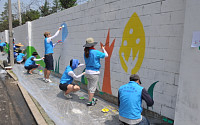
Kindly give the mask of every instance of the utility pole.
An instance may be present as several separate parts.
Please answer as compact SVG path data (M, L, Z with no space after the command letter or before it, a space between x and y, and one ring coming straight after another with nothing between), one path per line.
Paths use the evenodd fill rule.
M22 25L21 12L20 0L18 0L18 8L19 20L19 25L21 26Z
M13 47L13 40L12 25L12 11L11 4L11 0L8 0L8 8L9 22L9 49L10 61L10 65L13 66L14 66L14 62Z

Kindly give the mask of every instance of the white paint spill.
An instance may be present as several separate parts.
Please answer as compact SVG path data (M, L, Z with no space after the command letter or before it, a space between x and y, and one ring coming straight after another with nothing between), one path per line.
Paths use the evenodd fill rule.
M72 109L72 113L73 112L76 114L82 114L82 112L78 109Z

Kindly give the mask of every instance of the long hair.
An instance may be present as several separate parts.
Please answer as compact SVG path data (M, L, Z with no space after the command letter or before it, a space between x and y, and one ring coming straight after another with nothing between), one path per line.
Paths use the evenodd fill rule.
M89 56L89 47L85 47L84 51L86 51L84 53L86 58L90 57Z

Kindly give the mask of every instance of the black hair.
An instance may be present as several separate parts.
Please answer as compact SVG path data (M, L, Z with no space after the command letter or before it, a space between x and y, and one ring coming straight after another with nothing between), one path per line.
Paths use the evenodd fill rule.
M23 50L19 50L18 53L21 53L22 51Z
M139 79L133 79L135 78L130 77L130 81L137 81Z
M37 52L33 52L32 55L33 56L35 56L39 54Z
M89 47L85 47L84 51L86 52L84 53L86 58L90 57L89 56Z
M73 60L72 58L70 61L70 66L72 66Z

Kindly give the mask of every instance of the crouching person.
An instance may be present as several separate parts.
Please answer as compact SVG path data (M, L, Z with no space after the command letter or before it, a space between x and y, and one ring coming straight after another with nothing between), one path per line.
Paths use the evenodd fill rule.
M22 50L19 50L19 53L16 59L17 63L20 64L25 61L25 54L23 54Z
M67 98L72 98L72 95L71 97L70 92L74 92L80 90L80 87L77 85L72 84L73 79L75 79L79 78L86 73L84 72L81 74L77 76L75 75L73 71L78 67L82 66L85 64L81 64L80 65L79 60L75 59L71 59L73 60L70 60L70 65L67 66L64 73L63 74L61 78L59 88L64 91L64 96Z
M141 86L140 86L141 84L139 76L135 74L134 74L130 76L130 82L124 85L123 85L119 88L118 95L119 114L119 120L125 125L149 125L149 121L145 117L141 115L142 111L142 98L147 104L147 106L152 106L154 103L153 99L150 96L146 90Z
M38 68L39 65L40 67L40 64L36 64L35 61L39 61L45 58L43 57L40 59L36 59L36 58L38 54L37 52L33 52L32 55L33 56L31 56L25 61L24 68L26 69L28 74L32 74L33 71Z

